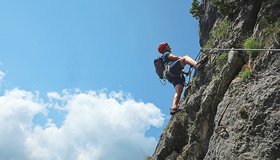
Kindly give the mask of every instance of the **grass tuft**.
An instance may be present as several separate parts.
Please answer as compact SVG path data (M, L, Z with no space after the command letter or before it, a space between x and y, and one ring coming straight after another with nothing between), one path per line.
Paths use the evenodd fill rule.
M228 36L226 35L229 33L230 25L230 21L226 18L220 22L219 26L217 26L213 29L213 33L214 37L218 39L221 39Z
M246 39L244 43L244 48L247 49L260 49L262 46L262 42L259 40L255 39L251 37L250 37ZM259 51L256 51L250 50L246 52L249 54L250 58L254 58L258 55Z
M241 71L240 74L240 78L243 80L245 80L249 78L251 74L251 72L249 68L248 67L244 67Z

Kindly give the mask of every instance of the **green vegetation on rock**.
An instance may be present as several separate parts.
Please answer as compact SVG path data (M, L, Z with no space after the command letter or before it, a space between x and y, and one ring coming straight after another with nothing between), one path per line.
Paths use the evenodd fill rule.
M260 40L252 38L253 37L250 37L246 39L244 43L244 48L247 49L260 49L262 46L262 42ZM259 51L249 50L247 51L250 57L250 58L254 58L258 55Z
M214 46L214 42L213 38L212 38L208 39L208 40L205 45L204 47L207 48L212 48Z
M214 6L218 8L219 12L223 15L227 15L231 13L232 11L231 12L232 3L230 0L229 2L222 0L210 0L210 1Z
M277 38L278 36L279 38L280 30L280 21L276 21L278 22L267 25L267 27L262 30L262 31L264 38L265 39L263 39L266 44L272 44Z
M220 54L214 59L213 63L214 67L214 73L215 75L220 72L222 68L224 65L225 64L227 63L228 55L228 53L224 52Z
M216 40L226 40L224 39L228 38L228 34L231 28L231 22L227 19L229 18L224 18L223 20L219 22L216 26L214 26L208 40L204 46L204 48L213 48Z
M230 21L226 18L222 20L219 25L214 28L213 29L213 36L218 39L222 39L223 37L227 37L228 32L229 34L230 28Z
M250 69L247 67L243 67L243 68L239 74L239 77L243 80L245 80L250 77L251 73Z
M199 19L200 15L201 7L201 3L197 0L193 0L192 3L192 9L191 7L189 11L195 19Z
M227 62L228 54L225 52L223 52L223 53L216 57L215 61L214 59L214 63L215 67L217 65L222 65L226 63Z

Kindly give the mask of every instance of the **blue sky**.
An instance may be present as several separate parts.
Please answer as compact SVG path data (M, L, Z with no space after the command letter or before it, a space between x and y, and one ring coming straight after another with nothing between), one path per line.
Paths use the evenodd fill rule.
M169 109L174 91L172 85L162 86L154 71L153 59L158 56L157 45L163 41L169 42L174 53L180 55L187 54L194 58L199 51L198 32L198 22L187 12L191 6L191 1L185 0L176 1L166 0L143 0L139 1L121 0L98 1L94 0L82 0L78 1L70 0L28 0L24 1L16 0L0 0L0 18L1 22L0 29L0 64L1 98L4 99L12 95L26 101L30 95L32 103L40 104L42 109L35 110L32 115L32 125L40 125L43 131L47 131L49 122L57 127L54 129L61 129L73 109L68 108L75 97L86 95L92 98L105 94L106 100L112 98L118 100L120 107L131 100L137 104L150 107L154 109L159 108L162 112L147 112L147 114L154 113L165 119L163 124L151 122L147 122L142 133L158 140L161 132L169 119ZM31 127L32 134L38 133ZM92 92L97 93L92 97ZM91 104L91 99L86 103ZM151 148L147 153L151 152Z

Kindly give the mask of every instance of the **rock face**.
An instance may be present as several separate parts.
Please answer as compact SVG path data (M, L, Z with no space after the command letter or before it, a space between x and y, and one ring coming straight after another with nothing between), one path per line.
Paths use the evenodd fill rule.
M196 72L191 81L191 88L186 91L184 97L180 103L180 107L184 109L171 118L169 123L162 134L157 147L153 155L153 160L194 160L211 159L216 160L239 159L280 160L280 52L271 51L249 52L232 50L228 52L213 50L200 53L201 55L206 54L211 58L204 67ZM261 47L262 48L280 48L280 0L227 0L223 1L219 0L202 0L200 8L200 43L203 48L244 48L244 43L247 48L249 39L251 40L251 48Z

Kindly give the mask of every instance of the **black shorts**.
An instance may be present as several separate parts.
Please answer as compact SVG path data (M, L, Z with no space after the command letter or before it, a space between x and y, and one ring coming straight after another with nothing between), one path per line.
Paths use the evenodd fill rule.
M176 61L170 65L170 70L168 71L170 71L172 75L177 75L175 76L168 76L167 74L167 78L169 82L173 84L174 88L177 84L182 84L183 86L185 82L185 78L182 74L182 71L183 67L181 65L180 61L178 60Z

